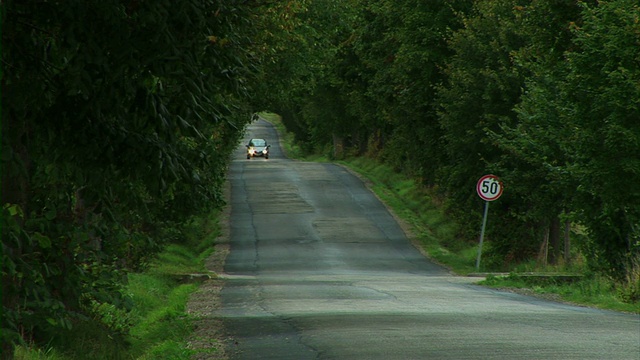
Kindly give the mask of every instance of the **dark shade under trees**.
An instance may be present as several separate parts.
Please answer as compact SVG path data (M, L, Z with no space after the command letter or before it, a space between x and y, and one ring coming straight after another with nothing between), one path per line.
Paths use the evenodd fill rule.
M258 4L245 2L205 1L72 0L61 2L8 0L1 3L2 31L2 358L11 358L16 343L53 344L56 336L61 336L77 322L91 321L96 304L110 304L126 311L133 305L122 289L128 272L140 270L166 244L182 240L181 227L193 216L200 215L224 204L221 192L229 157L251 116L253 87L261 59L261 47L255 42ZM124 335L105 327L115 340Z

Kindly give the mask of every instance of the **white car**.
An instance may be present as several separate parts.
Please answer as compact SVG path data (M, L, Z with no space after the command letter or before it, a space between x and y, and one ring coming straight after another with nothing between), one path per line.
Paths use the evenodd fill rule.
M265 159L269 159L269 151L270 145L263 139L251 139L247 145L246 144L247 150L247 159L251 159L252 157L261 156L265 157Z

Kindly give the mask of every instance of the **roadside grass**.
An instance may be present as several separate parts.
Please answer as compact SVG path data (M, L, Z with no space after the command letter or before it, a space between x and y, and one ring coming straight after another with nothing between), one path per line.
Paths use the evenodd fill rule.
M185 307L190 294L197 289L197 284L178 284L176 280L168 276L141 274L132 278L130 289L137 288L131 292L137 307L135 312L136 324L131 330L129 353L130 357L136 359L188 359L190 355L189 351L186 347L186 339L190 332L190 322L185 312Z
M282 121L280 116L276 114L267 112L263 112L258 115L273 125L277 130L280 142L280 146L286 157L298 160L322 162L329 162L328 158L321 153L310 153L304 150L296 143L294 134L287 131L285 126Z
M187 348L187 338L192 332L192 319L185 312L190 295L198 289L198 284L189 282L189 275L194 274L208 274L203 262L213 251L216 238L221 230L217 220L219 215L217 211L207 216L195 219L187 226L185 243L173 244L166 247L149 269L143 273L132 276L128 288L136 304L136 321L131 330L129 353L130 357L136 359L189 359L196 351Z
M577 305L638 314L640 313L640 303L636 302L625 301L625 295L628 290L624 284L617 283L611 279L600 275L592 275L586 276L573 282L556 281L553 272L539 272L538 274L549 274L549 276L542 276L538 278L530 278L519 276L519 273L512 273L506 276L496 276L490 275L478 284L498 289L511 290L522 290L526 293Z
M304 153L300 147L295 142L295 137L293 133L287 131L285 126L282 122L281 118L279 115L272 113L264 112L259 114L259 115L274 126L278 132L280 143L281 148L287 157L293 159L302 159Z
M166 247L149 269L143 273L132 275L128 288L136 304L135 311L136 321L130 332L129 357L135 359L189 359L195 352L187 347L187 339L192 332L192 319L185 312L190 295L198 289L198 284L189 283L189 274L207 274L203 260L213 252L216 238L220 231L217 219L218 211L207 216L196 219L187 226L185 243L173 244Z
M373 192L405 223L409 226L408 236L433 260L459 275L468 275L474 273L477 253L477 244L462 240L457 237L458 224L447 215L441 205L442 201L433 190L421 186L415 181L372 159L364 157L355 157L335 162L352 170L367 181ZM541 266L534 262L516 265L510 270L513 275L503 276L487 275L486 280L479 280L480 285L496 288L514 290L580 305L625 312L640 313L640 263L626 281L618 282L606 277L591 274L582 261L577 261L571 266ZM325 156L304 154L294 143L293 135L287 132L278 115L266 113L260 115L273 124L278 130L282 145L288 157L308 161L328 161ZM571 275L582 274L578 281L568 283L555 281L558 274ZM548 281L536 281L524 279L515 275L522 273L535 273Z
M132 299L134 306L132 311L126 312L104 304L95 309L95 321L80 323L64 335L61 342L44 347L28 346L20 346L16 349L15 358L22 360L118 359L158 360L156 359L188 360L199 351L187 348L188 338L193 332L193 318L186 313L186 305L191 294L198 289L198 284L190 282L188 274L208 274L203 262L213 251L216 238L220 232L218 221L219 213L215 211L208 215L197 219L187 225L186 236L182 243L169 244L145 272L129 274L125 292ZM115 337L115 330L128 330L128 335L123 338Z
M64 356L58 351L52 348L43 349L32 346L18 346L14 353L14 358L18 360L68 360L69 358Z

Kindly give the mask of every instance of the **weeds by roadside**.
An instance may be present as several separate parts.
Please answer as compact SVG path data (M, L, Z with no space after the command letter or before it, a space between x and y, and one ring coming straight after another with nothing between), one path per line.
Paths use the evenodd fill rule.
M583 306L596 307L602 309L633 313L640 313L640 304L636 301L629 301L621 293L626 285L617 283L611 279L600 275L594 275L584 276L579 280L571 282L557 281L553 275L545 276L546 273L542 272L537 277L528 277L515 273L505 276L496 276L490 275L478 284L490 287L549 299Z
M59 343L41 347L27 344L16 349L15 358L21 360L124 359L155 360L159 359L186 360L202 351L215 351L215 349L200 350L188 347L188 339L193 331L194 318L187 313L186 306L191 295L199 288L199 284L191 281L198 278L192 274L210 275L203 262L213 252L215 240L220 231L218 221L219 213L215 212L204 217L193 220L185 229L183 242L170 245L162 252L147 271L140 273L133 273L128 275L127 297L133 301L133 311L125 312L107 304L94 304L95 319L77 324L63 336Z

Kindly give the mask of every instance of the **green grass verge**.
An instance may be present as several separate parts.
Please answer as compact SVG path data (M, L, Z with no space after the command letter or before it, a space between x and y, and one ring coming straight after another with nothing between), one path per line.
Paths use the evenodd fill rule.
M219 234L218 213L214 213L194 220L187 226L185 243L179 244L171 244L165 248L146 272L129 274L126 291L134 303L133 311L126 313L109 306L101 307L98 312L104 324L108 324L113 328L129 329L129 335L122 339L113 338L114 332L106 330L98 321L78 324L66 335L63 343L45 349L25 346L17 347L14 358L26 360L116 359L159 359L188 360L197 352L187 347L187 339L192 333L192 319L186 313L186 305L191 294L198 289L198 284L184 283L185 274L208 273L204 266L204 261L213 251L216 238Z
M219 234L218 213L216 212L204 217L196 219L187 227L187 238L185 244L171 244L161 253L148 271L131 276L128 288L136 304L135 312L137 317L129 340L131 344L128 348L128 355L134 359L190 359L195 351L187 348L187 338L192 334L192 319L185 313L185 308L191 294L198 289L198 284L183 283L185 275L208 272L204 266L204 261L213 251L216 238Z
M303 156L303 152L299 146L295 144L295 139L293 134L286 131L286 128L282 122L281 118L279 115L271 113L260 113L261 117L273 125L277 129L280 140L280 145L282 150L287 157L294 159L301 159Z
M293 159L308 161L326 162L329 161L323 154L316 154L305 151L295 142L295 137L293 133L288 132L279 115L272 113L264 112L259 115L273 125L277 129L280 141L280 145L286 157Z
M602 309L633 313L640 313L640 303L627 298L630 294L628 285L617 283L606 277L594 275L587 276L574 282L567 283L554 280L553 275L544 281L545 277L529 279L514 273L507 276L489 276L478 284L498 289L519 289L531 294L579 305L594 307Z

